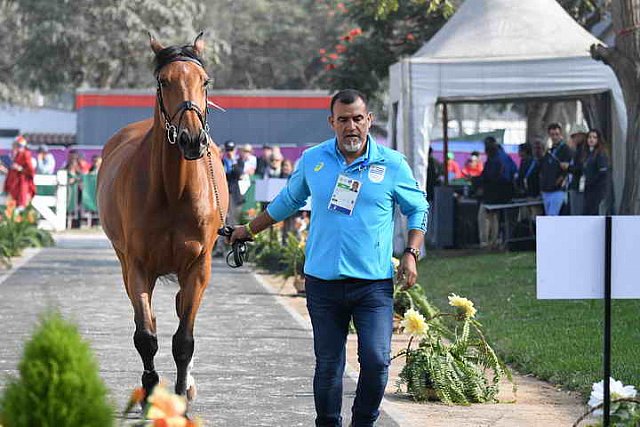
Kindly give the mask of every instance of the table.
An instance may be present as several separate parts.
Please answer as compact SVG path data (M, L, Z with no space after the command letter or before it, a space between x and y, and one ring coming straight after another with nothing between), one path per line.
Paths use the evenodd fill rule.
M525 207L534 207L538 206L542 207L543 203L541 199L515 199L509 203L497 204L484 204L483 206L489 211L497 211L501 213L500 218L504 233L503 244L507 250L509 242L514 242L535 240L534 218L532 214L528 217L530 236L511 238L511 219L509 214L515 209L519 210Z

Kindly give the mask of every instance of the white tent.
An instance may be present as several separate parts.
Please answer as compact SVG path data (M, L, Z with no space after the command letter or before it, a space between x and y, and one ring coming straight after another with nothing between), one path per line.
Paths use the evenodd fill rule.
M604 99L610 100L610 127L612 136L614 183L622 183L624 163L623 158L626 130L626 111L621 90L614 74L609 67L592 59L589 53L590 45L600 42L573 20L555 0L466 0L440 31L413 56L390 66L390 143L407 156L419 183L425 184L429 141L438 119L435 115L437 103L509 100L574 99L590 95L605 94ZM620 200L621 187L615 184L616 202Z

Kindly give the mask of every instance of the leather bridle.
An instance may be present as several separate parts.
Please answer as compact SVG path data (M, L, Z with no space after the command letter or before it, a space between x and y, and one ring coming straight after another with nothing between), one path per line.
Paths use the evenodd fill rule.
M170 144L176 144L178 137L178 130L180 129L184 115L188 111L194 111L196 114L202 126L200 131L201 137L208 138L209 127L207 120L208 107L207 100L207 90L205 87L205 106L204 111L193 101L189 100L182 102L178 107L175 113L169 117L164 105L162 90L162 84L156 72L157 88L157 99L163 119L164 119L167 139ZM196 59L184 56L177 56L169 61L168 63L182 61L192 62L204 69L202 63ZM177 126L174 123L174 119L179 115Z

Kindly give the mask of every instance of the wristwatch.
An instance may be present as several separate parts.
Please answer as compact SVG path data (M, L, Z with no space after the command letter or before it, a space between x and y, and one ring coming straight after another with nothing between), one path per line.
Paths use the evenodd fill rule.
M409 253L415 257L416 263L419 259L420 255L420 250L415 248L410 247L406 247L403 252L405 253Z

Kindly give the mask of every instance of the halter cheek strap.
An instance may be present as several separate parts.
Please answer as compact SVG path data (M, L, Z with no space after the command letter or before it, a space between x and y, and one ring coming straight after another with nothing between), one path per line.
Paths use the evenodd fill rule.
M170 118L165 108L163 99L162 86L159 79L157 81L157 98L162 116L165 122L165 127L167 134L167 139L170 144L176 144L178 136L178 130L181 126L184 115L187 111L194 111L198 117L201 124L201 133L209 134L209 126L207 122L207 114L208 110L207 101L208 98L206 88L205 91L205 106L204 111L200 109L196 103L190 100L185 101L180 104L175 112ZM192 58L179 56L169 62L185 61L195 63L204 68L200 62ZM173 124L175 118L180 114L177 126Z

